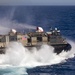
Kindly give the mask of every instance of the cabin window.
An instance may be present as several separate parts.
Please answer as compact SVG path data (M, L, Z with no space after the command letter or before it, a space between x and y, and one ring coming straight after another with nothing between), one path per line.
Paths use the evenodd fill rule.
M28 43L31 43L31 38L28 38Z
M9 40L12 41L16 41L17 40L17 36L9 36Z
M0 42L5 42L6 41L5 37L4 37L0 39Z
M1 38L0 41L1 43Z
M22 38L17 38L17 40L22 40Z
M42 37L37 37L37 42L42 42Z

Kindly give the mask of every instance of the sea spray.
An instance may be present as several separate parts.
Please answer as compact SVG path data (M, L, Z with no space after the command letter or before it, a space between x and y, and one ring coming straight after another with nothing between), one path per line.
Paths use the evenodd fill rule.
M3 34L8 34L8 33L10 30L13 29L13 28L17 30L24 31L25 29L28 29L28 30L31 29L32 30L36 29L36 26L27 23L23 23L22 22L20 23L20 22L19 23L17 19L14 19L15 13L17 9L17 7L14 6L8 8L6 7L6 9L5 9L5 7L2 8L2 9L4 9L4 10L1 10L1 8L0 8L1 11L0 12L4 12L0 14L0 34L4 35ZM30 19L30 21L31 21L30 17L29 17L29 14L28 17L30 18L27 20L29 22L29 19ZM5 12L4 11L5 10ZM7 9L7 10L6 10Z
M74 47L75 45L74 43L70 41L70 43L72 47L72 49L71 50L67 52L63 51L58 55L52 51L54 51L54 48L51 46L46 45L42 45L40 49L38 50L35 48L32 49L32 51L27 49L28 48L23 47L21 43L17 42L14 42L10 43L10 44L6 49L6 54L1 54L0 57L0 65L3 66L1 65L5 66L4 65L16 66L20 66L21 68L21 66L25 67L23 66L28 67L33 67L43 65L50 65L60 63L66 61L64 60L70 58L74 57L75 52L74 48L75 49Z
M5 35L3 34L8 34L8 33L11 29L15 29L19 31L19 30L22 31L26 29L29 30L29 29L34 30L36 29L36 26L27 24L25 23L18 23L17 21L8 19L6 16L5 18L1 18L0 21L0 34Z
M10 74L15 75L20 75L24 74L27 75L26 68L32 68L38 66L39 66L43 65L41 66L50 65L61 63L65 61L67 60L65 59L72 58L73 58L75 53L75 49L74 46L75 48L75 43L71 41L68 42L71 44L72 48L70 51L66 52L63 51L58 55L52 51L54 51L54 48L51 46L46 45L42 45L40 49L38 51L35 47L31 50L26 49L28 48L23 47L23 45L22 44L18 42L13 42L9 44L11 45L7 46L6 51L6 53L4 54L0 54L0 74L2 72L6 74L4 75L12 75Z

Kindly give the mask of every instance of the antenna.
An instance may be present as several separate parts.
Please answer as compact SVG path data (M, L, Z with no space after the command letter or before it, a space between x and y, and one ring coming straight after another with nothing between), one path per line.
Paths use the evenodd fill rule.
M51 32L53 30L51 26L50 29Z

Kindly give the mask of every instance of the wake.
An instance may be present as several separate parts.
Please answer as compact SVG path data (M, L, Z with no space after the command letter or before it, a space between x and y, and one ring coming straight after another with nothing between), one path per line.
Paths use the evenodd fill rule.
M75 52L75 43L71 41L68 42L71 44L72 48L71 50L67 52L63 51L58 55L55 53L54 52L54 48L50 46L46 45L42 45L40 49L38 50L35 48L31 49L33 50L28 50L27 48L23 47L21 43L16 42L10 43L10 44L6 49L6 54L0 54L0 66L3 67L8 67L6 66L13 67L26 67L26 68L38 66L45 65L51 65L61 63L66 61L66 59L73 58L75 55L74 56Z

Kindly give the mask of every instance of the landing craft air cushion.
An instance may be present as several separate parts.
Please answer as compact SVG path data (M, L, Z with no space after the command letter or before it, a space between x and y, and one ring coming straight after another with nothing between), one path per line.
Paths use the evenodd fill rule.
M30 50L30 49L34 47L39 48L40 48L42 44L46 44L51 46L54 47L54 52L58 54L62 52L64 49L64 51L68 51L71 50L71 46L61 35L60 30L56 30L58 29L56 27L53 31L52 28L49 32L45 32L42 27L37 27L36 31L34 32L25 33L24 35L24 33L20 33L18 32L14 29L13 29L6 35L0 35L0 54L7 52L5 50L5 49L7 46L8 45L12 42L18 42L22 43L22 45Z

